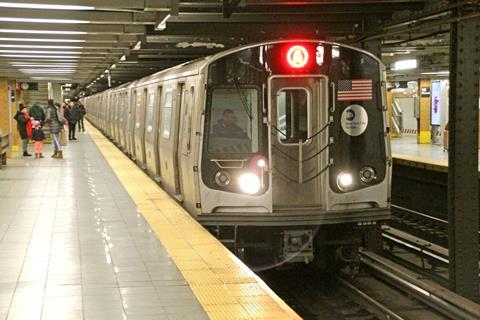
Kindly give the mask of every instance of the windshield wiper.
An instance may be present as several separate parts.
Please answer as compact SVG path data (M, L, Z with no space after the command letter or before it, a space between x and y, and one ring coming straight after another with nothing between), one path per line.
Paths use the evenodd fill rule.
M251 122L252 120L253 122L253 117L251 111L251 105L250 107L246 98L242 93L239 85L236 79L234 77L233 81L235 85L235 87L239 96L245 111Z

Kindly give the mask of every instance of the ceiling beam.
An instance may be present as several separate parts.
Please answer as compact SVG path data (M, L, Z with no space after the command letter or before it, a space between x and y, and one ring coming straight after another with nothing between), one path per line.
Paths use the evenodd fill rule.
M2 8L0 11L0 17L4 17L22 19L50 19L73 20L88 21L92 24L155 24L156 16L156 12L137 12L91 11L58 10L25 9L6 8Z
M123 42L89 43L66 43L51 41L53 42L39 42L25 41L19 42L4 40L0 38L0 47L4 48L5 47L18 48L22 48L20 46L27 46L32 48L38 48L45 47L45 49L49 49L47 47L53 47L52 49L60 47L69 48L77 50L83 49L94 50L100 49L119 50L123 50L130 49L131 43L127 42Z
M286 13L280 14L272 13L237 13L229 18L224 18L220 13L210 12L198 13L186 12L182 12L177 16L172 16L167 20L167 24L172 23L192 22L217 23L223 23L227 24L236 23L281 23L288 22L292 23L305 22L358 22L365 18L386 19L387 15L380 16L377 14L358 14L353 17L345 14L326 14L314 12L296 14Z
M31 39L40 40L42 39L53 40L52 42L58 41L59 43L63 40L74 40L86 43L103 43L110 42L108 43L127 42L131 43L138 41L138 35L126 34L113 35L91 34L72 34L74 35L50 34L41 35L35 34L18 34L11 32L13 33L0 33L0 39L28 39L25 41L31 41ZM44 41L34 41L37 42L46 42ZM15 40L15 42L23 42L19 41Z
M62 0L61 3L63 5L69 5L82 6L93 7L96 9L108 10L109 9L143 9L155 11L158 10L169 10L171 5L170 0ZM40 1L32 0L9 0L6 2L15 3L25 3L38 4ZM57 5L59 4L58 0L42 0L41 4Z
M80 24L63 24L41 23L32 23L4 22L0 22L0 35L4 33L12 33L24 36L30 33L21 33L16 31L10 32L6 32L3 30L8 29L23 30L37 32L37 34L43 34L41 31L66 33L64 32L71 32L75 34L107 34L122 35L126 34L139 35L144 35L145 30L143 25L112 25L108 24L102 25Z
M168 24L166 29L158 33L149 32L149 35L157 34L160 35L170 35L177 36L182 35L199 36L203 36L211 34L218 34L218 30L222 30L222 36L243 36L248 38L249 35L253 35L264 34L273 37L283 36L287 37L298 36L316 36L338 34L347 34L352 33L355 27L355 23L284 23L280 24L266 23L244 23L230 24L227 29L223 24L209 23L198 23L188 23Z

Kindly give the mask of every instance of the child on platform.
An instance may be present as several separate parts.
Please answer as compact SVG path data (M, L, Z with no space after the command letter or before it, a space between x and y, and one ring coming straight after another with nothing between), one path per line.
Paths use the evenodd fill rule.
M45 137L44 133L41 127L40 121L35 120L33 122L32 139L34 140L34 144L35 158L40 159L38 158L43 158L42 151L43 141Z

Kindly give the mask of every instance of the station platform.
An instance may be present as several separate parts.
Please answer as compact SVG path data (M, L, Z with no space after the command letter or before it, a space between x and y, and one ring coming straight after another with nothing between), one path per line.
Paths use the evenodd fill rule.
M267 285L200 225L139 168L96 129L87 124L87 133L77 135L77 139L64 148L64 160L50 159L51 145L44 146L44 159L13 157L0 172L0 319L110 319L189 319L301 319Z
M392 155L394 159L399 159L401 160L427 164L442 167L448 167L448 152L443 150L443 145L423 144L418 144L416 136L409 136L405 135L399 138L391 138L391 145Z

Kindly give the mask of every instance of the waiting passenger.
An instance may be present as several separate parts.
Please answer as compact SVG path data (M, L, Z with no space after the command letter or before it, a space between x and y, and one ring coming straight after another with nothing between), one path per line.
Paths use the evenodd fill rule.
M28 141L31 136L31 119L29 115L25 106L21 102L19 105L19 109L13 118L17 121L17 126L20 136L22 140L22 146L23 156L32 156L28 152Z
M48 103L48 107L47 107L45 123L49 126L50 131L53 145L54 145L54 152L52 156L54 158L63 159L63 154L61 149L60 138L60 133L63 127L65 120L62 112L58 103L54 105L53 100L49 98Z
M236 123L237 119L234 113L231 109L225 109L222 118L218 120L218 121L212 128L213 135L220 137L229 138L244 139L248 139L247 135Z
M43 141L45 137L41 125L40 121L36 120L34 122L33 120L32 139L34 140L34 144L35 156L36 159L43 158L42 151Z
M84 125L84 117L86 113L86 110L84 106L81 102L78 103L79 119L78 123L79 125L79 131L85 132Z
M39 102L35 102L30 108L29 111L29 115L35 120L41 121L42 125L45 119L45 112L43 107Z
M71 101L68 106L65 110L64 114L65 118L68 122L69 134L69 140L77 140L75 137L75 130L76 124L80 117L79 111L77 105L76 107L73 101Z

